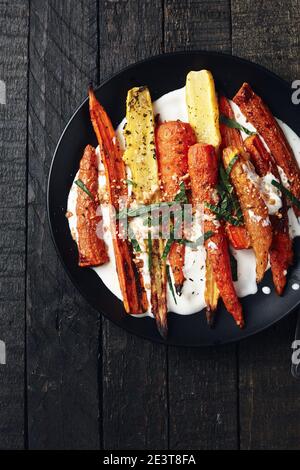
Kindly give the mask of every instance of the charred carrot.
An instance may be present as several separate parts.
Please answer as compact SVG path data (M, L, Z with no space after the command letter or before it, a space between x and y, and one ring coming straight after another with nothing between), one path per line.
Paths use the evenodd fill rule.
M294 154L284 134L279 125L273 116L269 108L259 96L255 94L248 83L244 83L241 88L235 96L233 100L239 107L248 120L257 130L264 139L268 146L277 164L282 170L287 178L290 190L296 199L300 200L300 171ZM300 209L294 205L295 214L300 215Z
M178 121L171 121L159 124L156 130L156 147L159 167L159 171L162 185L162 196L164 201L169 202L173 202L180 189L180 184L184 181L186 183L186 179L188 171L187 155L189 147L196 143L196 137L192 128L189 124ZM183 244L174 241L169 252L169 261L173 274L176 292L180 296L182 289L185 278L183 272L185 249Z
M232 246L236 249L246 249L250 247L250 238L248 233L244 225L235 226L226 221L226 233L229 240ZM227 147L232 146L240 148L243 148L243 140L240 131L223 123L221 118L220 124L221 142L221 150ZM232 108L228 99L224 96L220 96L219 101L219 106L220 118L224 117L227 119L234 119L234 114Z
M237 250L247 249L250 248L251 244L250 238L246 228L244 225L236 226L233 225L228 222L226 222L225 227L225 231L228 238L233 248Z
M97 158L95 150L92 146L87 145L80 163L79 173L76 182L78 189L76 205L77 223L77 230L78 236L77 241L79 256L79 266L84 267L101 265L109 261L107 250L104 240L97 231L102 217L99 213L98 182Z
M229 147L223 150L223 162L226 169L231 165L230 178L238 196L240 204L243 214L246 228L249 234L252 246L256 256L256 276L258 282L262 280L268 263L268 255L272 240L272 230L268 214L268 210L264 201L257 183L258 176L255 172L253 165L242 155L241 149L233 147ZM236 162L232 165L233 158Z
M207 70L201 70L199 71L193 71L189 72L186 78L186 101L188 112L189 122L193 128L196 134L198 143L213 145L218 152L221 141L221 136L219 126L219 109L217 96L213 76L211 72ZM210 265L209 257L206 258L206 271L207 275L205 281L205 300L207 307L207 312L208 323L212 324L212 319L218 303L219 293L216 283L213 276L213 271Z
M205 288L204 295L206 306L206 318L208 326L213 327L215 320L215 315L217 307L220 294L214 276L213 269L208 257L207 257L206 261L205 272Z
M238 147L243 147L243 140L240 132L238 129L228 126L220 120L221 145L221 150L227 147L232 146ZM231 106L228 100L225 96L220 96L219 101L219 109L220 117L224 116L225 118L234 119L234 114Z
M210 263L214 274L214 278L225 306L234 318L238 326L243 327L244 323L241 305L236 294L233 283L227 242L223 225L218 221L214 213L208 208L209 204L218 204L218 196L216 191L216 187L218 182L218 160L213 146L202 144L196 144L189 149L188 156L189 171L191 182L192 196L192 200L194 207L204 204L204 232L210 231L214 234L205 242L205 246Z
M270 250L270 261L274 285L278 294L281 295L284 289L286 282L286 276L288 268L291 265L293 257L292 242L289 235L289 226L288 221L287 206L284 194L281 194L281 206L278 211L271 211L270 219L273 229L273 238ZM252 161L255 167L257 174L261 177L265 177L270 174L270 180L275 179L280 180L279 172L275 163L258 135L254 135L246 139L245 146L250 155ZM268 197L268 204L271 209L276 201L270 199L269 195L265 194L264 198Z
M125 183L125 168L121 153L111 121L96 97L91 87L89 93L89 101L91 120L99 143L101 156L104 164L110 203L117 211L119 208L119 199L122 197L127 198L127 187ZM133 259L133 255L131 243L126 239L121 237L120 231L121 227L120 221L116 220L113 230L116 229L116 235L113 240L117 271L125 309L127 313L131 313L138 314L144 312L148 309L148 303L142 277L138 271Z

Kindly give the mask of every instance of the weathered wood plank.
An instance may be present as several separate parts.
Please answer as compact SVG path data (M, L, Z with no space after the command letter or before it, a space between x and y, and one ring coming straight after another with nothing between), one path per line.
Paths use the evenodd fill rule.
M249 0L242 1L232 0L232 50L233 54L240 56L261 64L288 80L298 79L300 75L299 50L299 33L300 5L299 0L278 1L258 0L253 1Z
M238 447L237 417L236 368L236 346L226 346L228 347L203 349L198 350L190 349L185 350L173 348L169 349L169 371L170 449L229 449ZM182 1L166 0L165 7L165 39L166 51L176 50L207 49L219 50L225 52L230 52L231 48L230 33L230 6L228 1Z
M27 0L20 1L0 3L0 49L1 53L0 68L0 78L6 85L6 105L2 88L0 110L0 213L1 220L0 233L0 340L5 343L6 351L6 364L2 364L5 358L0 361L0 449L22 449L24 445L24 369L25 319L25 259L26 247L25 243L26 223L26 152L27 130L27 78L28 56L28 22L29 6Z
M103 324L103 440L105 449L167 449L167 418L166 351L163 346L156 345L128 334L104 319ZM112 1L100 0L100 66L101 80L125 66L138 60L161 52L162 32L162 13L160 0L146 0L140 3L134 0L124 1L120 0Z
M240 428L241 449L300 449L300 425L298 417L300 412L299 395L299 386L290 375L291 344L293 339L295 324L294 318L290 317L264 333L241 343L240 348ZM299 54L300 14L300 2L296 0L291 0L283 2L253 1L247 0L242 2L232 1L232 39L233 53L252 60L266 66L288 80L298 79L300 74Z
M165 51L168 52L182 50L209 50L227 52L231 52L230 5L230 0L216 0L212 2L209 0L165 0Z
M76 449L98 448L100 443L98 416L99 409L98 394L98 351L99 317L85 302L66 276L55 252L49 232L45 205L47 176L55 145L69 117L87 94L87 88L91 79L97 80L97 17L96 0L50 0L44 1L32 0L30 11L29 141L28 222L27 366L28 372L28 413L29 447L43 449L51 448Z

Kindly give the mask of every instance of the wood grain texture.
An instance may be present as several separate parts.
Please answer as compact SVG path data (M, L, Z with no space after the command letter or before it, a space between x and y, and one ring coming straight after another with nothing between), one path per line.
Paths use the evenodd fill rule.
M267 331L242 342L240 348L240 436L242 449L300 449L300 423L298 418L300 411L299 395L300 387L290 374L291 345L295 329L295 322L293 317L289 317ZM250 59L267 67L288 80L293 80L299 78L300 69L299 65L300 1L251 1L247 0L242 2L232 1L232 48L234 54Z
M28 229L27 312L27 348L29 448L42 449L79 449L98 448L100 440L98 416L99 412L98 391L98 353L99 315L88 306L66 276L56 254L50 237L45 205L47 175L55 146L69 117L87 94L87 88L91 79L97 80L97 16L96 1L84 0L32 0L30 11L29 133Z
M183 349L169 348L168 374L169 382L169 420L170 424L169 439L171 449L230 449L238 447L237 410L236 351L235 345L222 348L196 349ZM165 7L165 38L166 52L174 50L208 49L219 50L229 52L231 48L230 35L230 10L228 1L211 2L207 1L182 1L166 0Z
M276 1L264 0L248 0L242 1L236 0L232 0L232 50L233 54L240 56L261 64L288 80L298 79L300 75L299 49L300 47L299 33L300 13L300 4L299 0Z
M167 415L166 348L132 336L115 326L107 320L103 319L103 443L105 449L166 449L168 444L167 433ZM160 0L147 0L140 2L133 0L125 1L121 0L111 1L100 0L99 10L100 24L100 72L101 80L124 67L136 61L161 52L162 36L162 13Z
M6 343L7 363L0 366L0 449L22 449L24 445L24 360L25 326L25 279L26 187L26 152L27 130L27 108L28 22L29 6L27 0L11 2L0 2L0 49L1 53L0 68L0 79L6 83L6 105L0 105L0 213L1 220L0 231L0 339Z
M230 4L230 0L217 0L213 1L207 0L165 0L165 51L168 52L182 50L207 50L227 52L231 52Z

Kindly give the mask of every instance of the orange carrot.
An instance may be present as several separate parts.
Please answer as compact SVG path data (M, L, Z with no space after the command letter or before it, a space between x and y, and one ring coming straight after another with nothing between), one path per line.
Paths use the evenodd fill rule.
M222 140L221 143L221 150L227 147L232 146L239 147L243 147L243 140L240 133L238 129L232 128L221 122L220 123L220 131ZM225 96L220 96L219 101L219 107L220 117L224 116L225 118L234 119L234 114L229 101Z
M298 199L300 199L300 171L294 154L282 130L272 114L268 107L259 96L255 94L248 83L244 83L241 88L235 96L233 100L239 107L250 123L252 123L259 133L264 139L270 150L275 160L277 165L281 167L289 182L291 193ZM300 210L294 206L295 213L299 216Z
M292 241L289 235L289 228L286 199L283 193L281 196L282 202L282 206L276 214L270 215L270 219L273 230L273 238L270 250L270 261L274 284L278 294L281 295L286 284L286 276L288 268L291 264L293 259ZM258 135L254 135L246 139L245 146L250 155L252 161L259 176L263 177L270 173L279 181L280 178L277 167L270 153L269 153Z
M111 204L117 211L119 208L119 201L120 197L127 197L127 187L125 183L125 167L115 133L111 121L96 97L91 87L89 93L89 103L91 120L99 143L101 155L105 169L109 198ZM113 238L113 242L116 261L116 266L125 309L127 313L139 314L145 312L148 308L148 303L142 276L138 271L133 259L133 253L131 244L127 239L123 239L120 235L120 223L117 219L115 224L116 234Z
M196 142L196 137L192 128L189 124L178 121L170 121L158 125L156 132L156 147L163 193L163 199L168 202L172 202L180 189L180 184L184 179L184 184L187 185L186 179L188 170L187 155L189 147ZM169 257L170 265L173 273L176 292L180 296L182 289L185 278L183 272L185 249L184 245L175 241L172 245L170 250Z
M231 224L227 221L225 225L225 230L227 237L231 244L233 248L237 250L246 249L250 248L251 244L250 238L247 230L245 226L243 225L235 226Z
M224 228L217 219L215 215L205 204L218 204L218 196L216 191L216 187L218 182L218 160L213 146L204 144L196 144L189 149L188 156L189 174L190 174L192 194L192 201L195 208L200 204L204 204L204 232L210 231L214 233L209 239L205 241L205 246L207 253L214 275L215 280L219 290L225 306L234 318L239 327L243 327L244 323L241 305L236 294L232 278L228 245L225 234Z
M83 183L85 190L78 188L78 195L76 205L78 240L79 262L79 266L84 267L101 265L109 261L107 250L104 240L97 235L97 227L102 218L97 211L99 206L98 189L98 170L97 159L95 150L92 146L87 145L80 163L80 167L77 182Z
M250 247L250 238L248 233L244 225L239 226L235 226L226 221L225 227L227 236L232 246L236 249L246 249ZM220 123L220 131L222 140L221 143L221 150L227 147L232 146L239 148L243 148L243 140L240 132L237 128L232 128L221 122ZM234 119L234 114L232 108L228 99L224 96L220 96L219 101L219 107L220 117L224 116L225 118Z
M259 178L256 174L253 166L249 160L242 153L239 148L231 147L227 147L223 152L222 156L224 165L226 169L234 162L230 172L230 178L238 197L246 226L256 258L256 268L257 282L261 281L264 275L267 266L269 250L272 242L272 230L266 205L259 188L256 180Z

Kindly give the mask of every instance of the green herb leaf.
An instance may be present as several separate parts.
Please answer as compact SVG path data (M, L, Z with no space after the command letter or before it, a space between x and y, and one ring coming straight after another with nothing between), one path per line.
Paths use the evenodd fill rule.
M220 218L222 218L227 221L236 226L241 225L241 221L231 215L230 213L215 205L205 202L205 206L208 208Z
M208 231L204 233L204 241L205 241L214 235L214 232L212 231Z
M168 284L172 295L175 303L177 306L177 302L173 286L170 270L170 266L168 265L166 266L167 278Z
M208 231L203 234L205 235L201 235L195 242L185 239L178 240L179 244L183 244L192 248L196 248L199 246L203 244L203 242L210 238L210 237L214 235L214 232L212 231Z
M140 246L135 236L133 231L130 226L128 229L128 236L132 244L133 248L135 252L140 252L142 251Z
M152 266L152 243L151 230L148 230L148 266L149 272L151 272Z
M237 219L239 223L237 225L243 224L243 217L239 202L235 194L234 188L230 180L229 175L235 162L239 156L237 155L233 157L226 171L221 164L219 171L219 178L220 182L217 188L220 198L220 205L221 213L225 216L222 218L228 219L228 215Z
M299 209L300 209L300 200L295 197L287 188L280 183L272 179L271 184L279 189L280 189L281 192L285 194L292 203L294 205Z
M124 180L127 185L131 185L135 187L138 186L136 185L138 184L133 181L129 179L126 179Z
M162 203L156 203L148 205L142 206L136 209L128 209L126 208L122 210L116 214L116 219L120 219L132 217L136 217L147 214L148 212L160 209L165 207L169 207L173 205L174 204L173 202L167 203L168 202L164 202Z
M239 157L238 153L237 155L234 156L231 160L227 168L226 167L226 172L227 176L229 176L231 172L234 165L238 159Z
M183 181L181 181L179 186L180 188L179 192L178 192L174 198L174 202L188 203L188 200L185 188L185 185Z
M221 115L220 116L220 123L225 125L228 127L238 129L244 132L248 135L251 136L251 135L255 135L256 133L251 131L240 124L234 119L226 117L227 116Z
M75 184L82 190L93 200L94 200L94 196L93 195L86 186L81 179L79 179L75 181Z
M162 255L162 259L165 261L170 251L172 245L174 241L174 235L171 231L170 237L167 241Z

